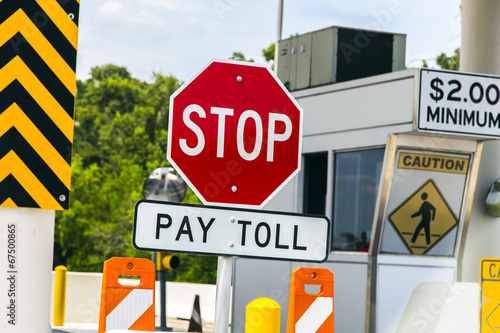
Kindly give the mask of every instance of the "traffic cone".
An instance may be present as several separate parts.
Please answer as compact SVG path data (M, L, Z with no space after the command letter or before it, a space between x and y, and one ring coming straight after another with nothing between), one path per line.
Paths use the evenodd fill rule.
M189 323L188 331L186 332L203 332L202 325L201 313L200 308L199 295L195 295L195 297L192 314Z

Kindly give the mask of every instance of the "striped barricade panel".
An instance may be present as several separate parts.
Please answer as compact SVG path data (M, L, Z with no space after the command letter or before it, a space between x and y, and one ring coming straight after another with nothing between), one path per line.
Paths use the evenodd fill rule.
M290 293L287 326L287 333L330 333L334 332L334 281L333 274L328 269L322 268L313 268L301 267L292 272L290 288Z
M128 258L113 258L105 262L104 266L101 299L99 325L99 333L102 333L115 330L130 330L155 331L154 297L155 277L155 264L146 259ZM123 285L119 282L119 278L128 276L138 277L140 282L136 285Z

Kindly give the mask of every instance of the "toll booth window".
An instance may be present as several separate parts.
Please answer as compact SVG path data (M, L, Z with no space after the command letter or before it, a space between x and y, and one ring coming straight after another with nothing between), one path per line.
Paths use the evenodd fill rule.
M309 214L316 214L325 215L325 209L327 186L327 174L328 152L320 153L308 154L304 155L304 187L303 208L303 212Z
M335 171L334 184L333 207L332 251L368 251L380 178L383 162L384 148L345 152L335 154Z

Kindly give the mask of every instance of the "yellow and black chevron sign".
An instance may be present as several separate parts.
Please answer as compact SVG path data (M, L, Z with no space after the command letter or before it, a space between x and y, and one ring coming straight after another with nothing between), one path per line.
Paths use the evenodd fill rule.
M79 0L0 0L0 207L23 207L53 210L68 210L71 179L71 157L74 127L74 113L76 86L76 63L78 32Z

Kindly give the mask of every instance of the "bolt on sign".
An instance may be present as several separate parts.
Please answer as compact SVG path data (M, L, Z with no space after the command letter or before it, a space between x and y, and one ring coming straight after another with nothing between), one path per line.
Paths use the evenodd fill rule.
M68 209L71 175L71 157L74 123L74 111L76 88L76 62L78 31L79 0L58 1L54 0L2 0L0 4L0 207L22 207L61 210Z
M480 329L480 333L500 333L500 258L483 258L480 262L480 280L481 294Z
M393 180L389 198L381 248L381 253L393 253L423 255L445 255L450 256L454 254L457 234L462 209L463 197L470 165L470 155L450 153L413 151L406 149L400 149L397 153Z

